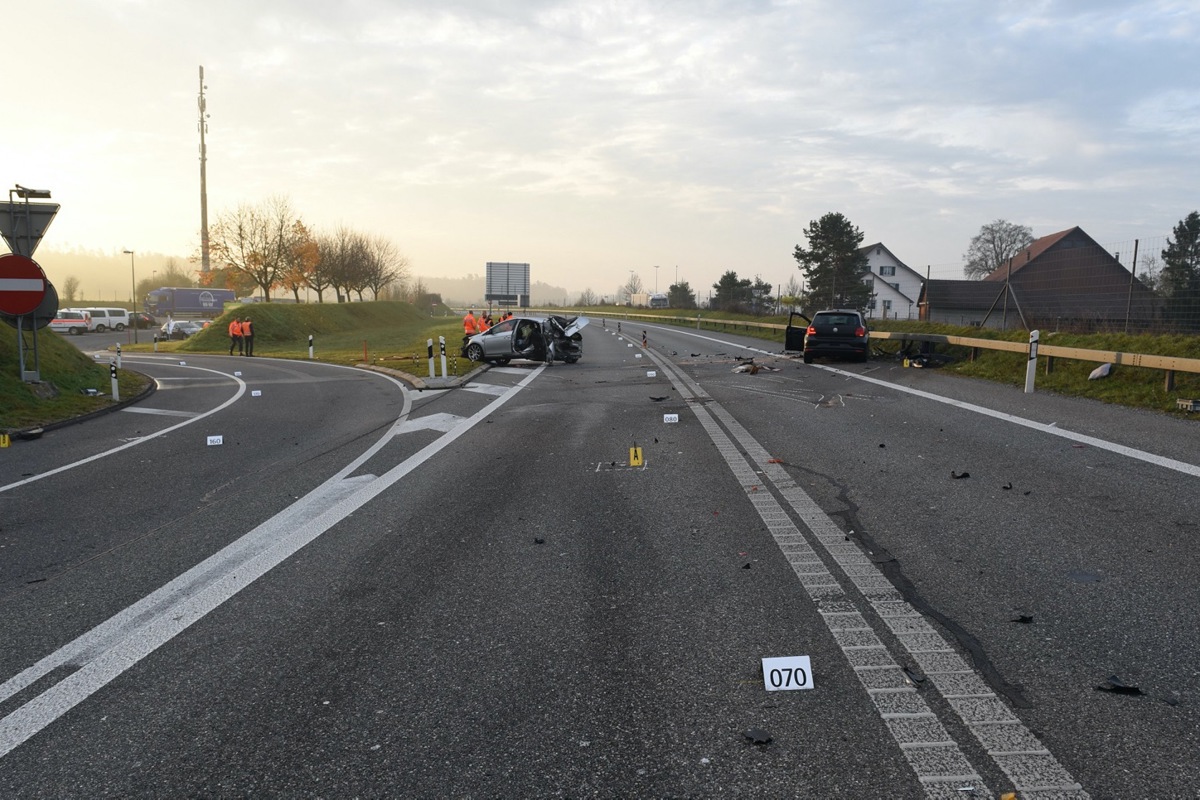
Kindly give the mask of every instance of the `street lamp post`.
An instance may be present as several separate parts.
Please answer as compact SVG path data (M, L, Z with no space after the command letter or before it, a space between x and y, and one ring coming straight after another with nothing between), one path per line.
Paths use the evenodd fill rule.
M654 265L655 273L655 294L658 294L658 275L659 265Z
M134 338L134 343L138 344L138 332L136 316L137 311L136 298L135 254L133 250L124 250L124 253L131 255L131 302L133 306L131 314L131 324L133 328Z

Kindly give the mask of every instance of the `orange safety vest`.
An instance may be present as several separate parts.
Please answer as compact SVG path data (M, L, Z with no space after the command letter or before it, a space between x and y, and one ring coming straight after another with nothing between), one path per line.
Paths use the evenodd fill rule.
M235 320L230 323L228 331L231 337L240 337L242 334L242 330L239 321Z
M478 332L476 318L470 312L463 318L464 333L467 335L473 335Z
M477 322L478 330L481 333L486 332L490 327L487 322L486 318L480 317Z
M241 332L244 337L253 335L252 330L252 324L250 320L246 320L241 323Z

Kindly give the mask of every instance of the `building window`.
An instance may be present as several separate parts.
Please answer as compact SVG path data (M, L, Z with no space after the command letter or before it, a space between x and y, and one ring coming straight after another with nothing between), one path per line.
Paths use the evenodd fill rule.
M885 313L891 311L892 307L892 301L885 299L883 302L883 309Z
M882 276L895 276L895 265L881 265L879 269L879 274Z
M900 286L898 282L893 283L889 281L889 285L898 292L900 291Z

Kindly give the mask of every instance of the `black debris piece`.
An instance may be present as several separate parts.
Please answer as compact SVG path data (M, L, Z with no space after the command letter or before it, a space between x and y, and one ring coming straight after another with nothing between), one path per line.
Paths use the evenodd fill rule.
M1002 487L1003 490L1010 490L1014 487L1010 481L1003 486Z
M1097 691L1104 691L1117 694L1132 695L1143 695L1142 691L1136 686L1127 684L1116 675L1112 675L1102 684L1095 687Z
M903 670L907 679L915 686L919 686L926 681L926 677L924 674L914 667L904 665Z
M772 741L772 736L765 730L757 728L751 728L742 734L751 742L757 745L763 745Z
M879 444L879 448L885 448L887 444L881 443Z
M534 539L534 543L539 545L545 543L545 541L543 538L535 537Z
M1170 695L1166 695L1161 697L1160 699L1167 704L1171 706L1177 706L1179 703L1179 696L1178 692L1174 692Z
M690 357L698 357L702 354L698 353L692 353L691 352Z
M745 570L751 569L751 563L747 563L743 565L742 569L747 569Z
M660 402L669 398L669 396L650 396L650 399L655 402Z
M1020 614L1009 621L1013 623L1026 624L1031 624L1034 619L1032 615Z
M952 471L951 475L952 479L966 479L970 477L969 472L955 473L957 472Z

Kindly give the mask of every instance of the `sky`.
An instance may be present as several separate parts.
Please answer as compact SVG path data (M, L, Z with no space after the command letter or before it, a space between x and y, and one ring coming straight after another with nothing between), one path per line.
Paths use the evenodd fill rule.
M419 277L483 276L487 261L530 262L532 280L608 296L634 274L649 291L686 280L702 299L725 270L779 285L799 274L792 253L810 223L831 211L843 214L863 232L863 245L883 242L904 264L932 277L959 278L970 239L995 218L1029 226L1037 237L1078 225L1103 245L1164 236L1200 202L1200 0L991 0L446 0L418 3L401 0L39 0L5 8L6 101L0 147L0 185L49 189L62 208L36 255L54 281L53 252L80 249L113 253L113 287L129 286L127 250L189 258L198 252L200 223L197 99L201 64L207 85L208 219L282 195L318 231L344 225L393 240Z

